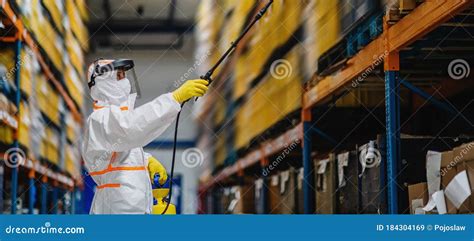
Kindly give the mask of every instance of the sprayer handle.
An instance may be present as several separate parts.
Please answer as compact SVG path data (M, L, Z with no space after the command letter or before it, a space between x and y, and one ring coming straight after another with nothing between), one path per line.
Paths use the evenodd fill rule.
M200 79L208 81L208 87L211 83L212 82L213 82L212 78L209 76L202 75L201 77L200 75ZM195 101L197 101L199 97L197 97L196 96Z

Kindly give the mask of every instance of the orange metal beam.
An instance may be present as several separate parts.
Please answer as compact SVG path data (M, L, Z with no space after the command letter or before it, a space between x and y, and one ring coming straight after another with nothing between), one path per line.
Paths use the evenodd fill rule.
M28 45L35 54L46 76L51 82L62 96L72 113L74 117L77 121L81 121L82 117L79 111L75 105L73 101L61 84L56 78L51 71L49 67L46 63L43 57L39 51L37 44L35 43L33 39L24 26L20 18L18 18L13 10L10 5L8 1L2 1L2 8L5 14L12 22L15 26L18 32L22 37L23 41Z
M308 109L325 101L331 96L348 84L359 75L374 65L374 58L384 57L392 52L400 50L409 45L458 13L474 2L471 0L425 0L423 3L402 19L397 23L386 30L383 34L373 41L347 62L348 67L337 73L322 80L315 86L305 93L304 98L304 108Z

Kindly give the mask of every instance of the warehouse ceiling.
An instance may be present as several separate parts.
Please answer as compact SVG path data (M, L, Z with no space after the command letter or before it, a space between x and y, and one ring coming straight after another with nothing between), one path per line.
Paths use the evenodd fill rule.
M91 35L91 42L93 47L109 47L118 49L158 49L173 47L178 48L182 47L182 33L192 33L195 14L199 1L191 0L89 0L88 3L90 14L89 30Z

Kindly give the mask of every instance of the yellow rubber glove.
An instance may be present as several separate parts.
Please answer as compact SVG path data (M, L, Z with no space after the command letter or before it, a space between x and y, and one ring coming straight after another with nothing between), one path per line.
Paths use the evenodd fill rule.
M153 183L154 176L157 172L160 176L159 183L162 184L164 184L168 178L166 170L162 164L156 159L153 157L149 157L148 160L148 170L150 178L151 179Z
M208 88L208 81L200 79L196 79L192 80L187 81L181 86L173 92L173 96L176 101L180 103L182 103L194 97L200 97L204 95L207 92Z

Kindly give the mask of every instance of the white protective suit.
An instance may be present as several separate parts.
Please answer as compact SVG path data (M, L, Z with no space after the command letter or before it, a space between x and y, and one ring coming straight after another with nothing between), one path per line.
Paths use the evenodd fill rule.
M136 94L130 94L130 84L127 79L116 81L116 72L96 78L96 85L91 88L91 95L94 101L94 111L89 117L85 125L85 132L82 145L82 155L85 162L85 167L97 185L90 213L95 214L142 214L151 213L153 202L150 179L147 171L148 157L142 148L160 135L174 120L180 109L180 104L173 98L171 93L160 96L152 101L134 109Z

